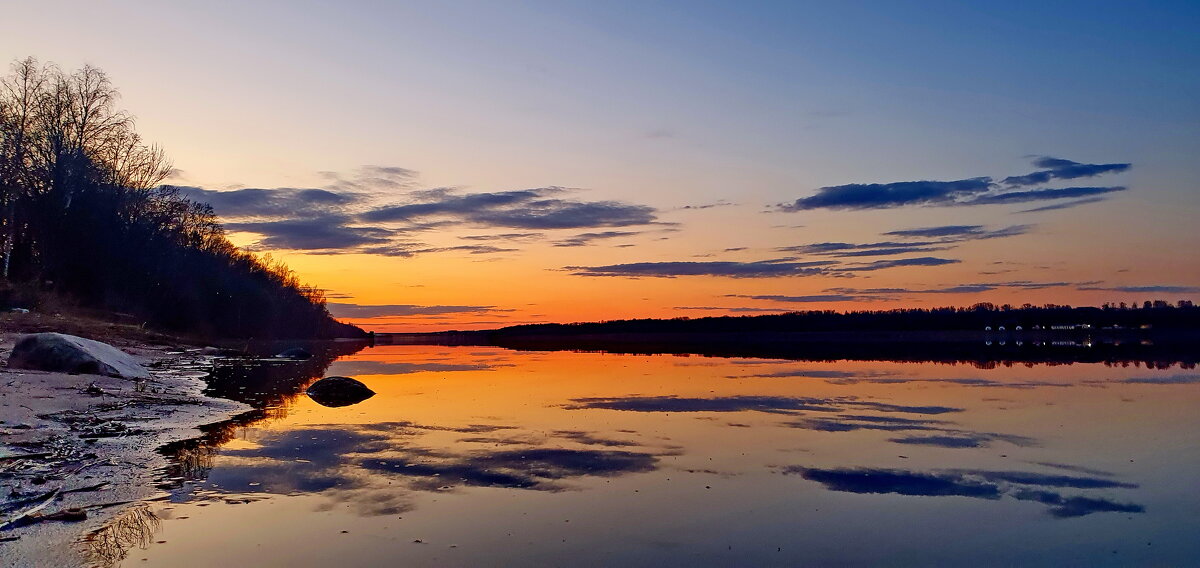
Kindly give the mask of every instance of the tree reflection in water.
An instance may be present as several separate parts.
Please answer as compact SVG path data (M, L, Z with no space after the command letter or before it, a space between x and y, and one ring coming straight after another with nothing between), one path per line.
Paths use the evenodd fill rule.
M83 555L91 564L99 566L113 566L121 562L134 547L144 549L148 547L153 537L161 527L161 522L147 503L138 503L126 509L104 526L86 535L80 542L83 549Z

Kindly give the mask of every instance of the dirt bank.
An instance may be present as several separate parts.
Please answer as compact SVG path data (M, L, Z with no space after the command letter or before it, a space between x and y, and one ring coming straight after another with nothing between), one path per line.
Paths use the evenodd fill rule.
M83 509L88 517L81 521L48 520L0 529L0 562L4 566L72 566L105 565L115 560L109 553L121 537L108 522L146 500L166 495L157 487L167 460L155 450L168 442L196 437L198 426L223 420L249 409L245 404L203 396L204 377L212 359L197 348L172 345L167 338L107 324L43 321L35 326L10 320L0 323L0 359L6 360L20 331L62 331L108 342L140 358L154 378L144 383L93 375L70 375L0 367L0 525L35 507L47 504L36 513L45 515L73 508Z

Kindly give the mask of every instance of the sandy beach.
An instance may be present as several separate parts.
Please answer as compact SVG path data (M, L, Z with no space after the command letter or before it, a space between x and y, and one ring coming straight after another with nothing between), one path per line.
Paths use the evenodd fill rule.
M213 359L196 346L183 347L165 338L135 337L111 325L106 329L65 330L78 333L91 332L92 338L105 341L137 357L151 371L152 379L144 383L95 375L53 373L0 367L0 476L4 489L0 499L5 524L44 504L35 514L45 515L76 508L86 511L86 520L50 520L17 522L0 530L0 554L4 566L102 566L117 561L127 547L138 545L139 534L125 534L116 518L136 512L138 504L167 495L155 486L171 482L162 477L166 459L156 450L167 443L199 436L198 426L220 421L250 409L245 404L203 396L203 378ZM7 359L20 332L6 331L0 334L0 358Z

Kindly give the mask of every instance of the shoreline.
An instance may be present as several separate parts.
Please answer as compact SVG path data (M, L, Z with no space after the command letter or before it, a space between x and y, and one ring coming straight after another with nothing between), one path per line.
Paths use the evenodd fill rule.
M106 553L114 535L103 533L110 523L137 504L169 494L158 488L168 459L158 451L163 445L202 436L198 427L226 420L252 409L248 404L203 395L213 357L202 354L201 349L111 337L96 337L140 359L153 377L140 391L134 381L95 375L74 375L0 367L0 476L8 492L0 497L4 522L40 503L50 501L39 513L48 514L69 508L85 508L88 518L79 522L45 521L0 531L0 538L16 540L0 541L0 554L6 567L41 565L68 566L108 565L117 560ZM0 332L0 357L6 359L20 333ZM51 500L45 496L59 490Z

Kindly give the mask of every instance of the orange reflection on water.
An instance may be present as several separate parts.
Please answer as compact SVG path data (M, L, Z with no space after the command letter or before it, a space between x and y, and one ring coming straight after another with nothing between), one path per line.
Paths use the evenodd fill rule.
M340 358L324 374L355 376L378 393L358 405L328 409L301 395L271 420L245 425L221 448L204 480L183 489L181 501L162 515L166 543L138 552L151 565L201 565L197 559L235 563L261 546L270 546L278 563L365 565L400 561L419 565L472 564L836 563L865 564L895 561L897 541L913 563L1020 563L1031 558L1107 560L1110 548L1138 544L1137 561L1182 559L1197 546L1173 533L1200 510L1186 471L1200 471L1200 422L1193 410L1200 401L1200 385L1178 370L1155 371L1090 364L981 369L968 365L880 362L823 362L563 352L520 352L488 347L381 346ZM1146 549L1144 542L1172 540L1175 545ZM261 501L227 505L248 496Z

